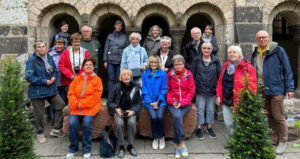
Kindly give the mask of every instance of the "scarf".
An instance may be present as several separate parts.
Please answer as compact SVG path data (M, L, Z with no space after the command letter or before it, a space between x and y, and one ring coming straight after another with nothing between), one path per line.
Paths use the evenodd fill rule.
M49 74L53 72L53 67L48 63L48 59L47 56L49 55L45 54L46 55L42 56L38 53L36 53L37 56L41 58L44 62L47 73Z
M184 67L181 71L174 70L175 73L178 78L181 79L183 77L186 70Z
M269 41L264 49L261 49L261 47L258 47L258 50L260 58L263 59L263 54L265 53L269 46Z
M122 92L120 100L120 106L123 112L124 111L125 111L131 108L131 100L130 95L131 91L134 87L134 85L132 81L131 81L128 86L122 82L120 82L121 84L121 92Z
M192 44L197 51L198 51L198 48L200 44L200 40L197 42L193 41Z
M65 49L67 47L69 43L69 39L70 35L69 33L59 32L58 35L58 37L62 37L64 39L65 45Z
M239 64L241 60L241 58L237 60L235 64L231 61L229 63L227 67L227 71L228 75L233 75L235 73L236 69L236 68Z
M211 40L212 34L208 36L204 33L203 32L202 39L204 42L210 42Z

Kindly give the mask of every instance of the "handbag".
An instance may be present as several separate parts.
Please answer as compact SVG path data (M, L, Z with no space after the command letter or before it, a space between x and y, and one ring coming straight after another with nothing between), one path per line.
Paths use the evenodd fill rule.
M143 72L144 71L140 68L134 68L130 69L132 72L133 79L134 78L138 78L142 76ZM140 65L142 62L142 58L141 60L142 56L141 51L140 53Z
M100 157L105 158L109 158L114 156L116 151L117 143L117 139L113 132L113 130L112 126L108 125L101 131L100 144Z

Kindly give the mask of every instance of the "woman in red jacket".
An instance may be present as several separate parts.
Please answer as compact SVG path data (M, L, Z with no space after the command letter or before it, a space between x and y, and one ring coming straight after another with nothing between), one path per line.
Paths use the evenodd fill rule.
M85 58L90 57L90 54L87 49L80 47L81 37L82 36L78 33L75 33L71 35L70 39L72 43L72 47L68 48L70 49L65 49L62 53L60 57L58 65L59 71L63 72L62 73L62 86L66 86L66 90L68 90L68 87L76 75L83 72L83 70L82 65Z
M256 93L257 87L256 69L252 66L250 62L243 59L243 55L240 47L232 45L228 48L227 52L229 60L224 63L224 66L219 78L216 90L217 94L217 105L223 105L223 110L224 122L229 134L233 133L234 129L233 127L234 121L232 117L234 109L234 114L237 110L236 105L238 101L241 89L244 88L244 72L247 71L248 75L248 79L249 85L251 90Z
M91 157L92 141L92 122L94 117L99 111L101 107L101 97L103 90L102 82L100 78L96 75L94 71L96 62L91 56L83 61L83 68L84 72L81 73L76 76L70 85L68 94L69 104L70 110L71 108L69 119L69 138L70 142L68 155L66 155L66 159L70 159L74 157L75 153L79 150L78 140L79 126L80 120L82 120L82 144L83 158L88 159Z
M173 129L173 140L176 145L176 150L175 157L177 158L184 157L188 156L188 152L184 142L185 137L183 123L183 117L186 113L190 111L192 104L192 100L194 96L195 92L195 86L193 77L192 73L188 70L184 68L185 61L182 55L175 55L172 60L174 68L167 74L167 81L168 85L167 100L168 107L173 117L172 121Z

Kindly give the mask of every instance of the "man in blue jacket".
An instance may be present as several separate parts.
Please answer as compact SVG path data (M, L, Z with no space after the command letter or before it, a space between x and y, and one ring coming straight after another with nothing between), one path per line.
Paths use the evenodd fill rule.
M265 108L267 112L269 124L272 130L271 136L274 142L278 143L275 152L278 154L283 154L286 148L288 135L288 131L285 119L283 105L283 100L285 96L291 99L294 95L294 81L288 57L286 54L285 50L276 43L271 41L268 33L264 30L259 30L256 36L258 47L256 47L252 56L251 61L252 65L256 68L257 72L257 77L262 79L262 83L264 86Z

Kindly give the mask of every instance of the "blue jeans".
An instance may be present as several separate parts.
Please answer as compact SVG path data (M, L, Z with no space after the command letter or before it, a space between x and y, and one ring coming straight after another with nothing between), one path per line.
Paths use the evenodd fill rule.
M82 115L84 116L78 115L70 115L69 118L69 137L70 143L69 148L69 152L74 153L78 151L79 149L78 140L79 128L80 118L82 118L82 150L85 155L85 153L89 153L91 152L92 144L92 123L94 116Z
M114 87L117 82L118 84L120 72L120 64L113 64L109 63L107 64L108 80L108 95L110 95L110 93Z
M225 125L229 134L231 135L233 133L234 129L234 120L232 116L233 114L233 110L231 109L232 108L224 105L223 106L223 116Z
M214 108L216 100L216 96L212 96L196 95L196 99L197 113L197 123L202 125L206 123L209 124L215 123L214 122ZM206 118L205 116L206 114Z
M152 138L155 139L159 139L163 137L164 137L164 113L166 109L166 106L161 106L157 109L152 108L148 108L146 109L149 115L151 124Z
M192 106L187 106L176 109L176 108L172 106L168 106L169 109L173 117L172 121L173 129L173 142L177 144L178 144L185 139L185 135L183 123L183 118L186 113L190 111L191 107Z

